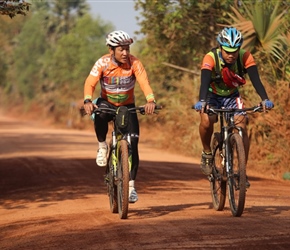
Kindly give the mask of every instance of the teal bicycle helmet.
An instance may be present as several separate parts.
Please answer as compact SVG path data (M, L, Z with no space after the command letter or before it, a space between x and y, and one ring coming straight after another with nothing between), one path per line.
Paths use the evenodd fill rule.
M234 52L241 47L241 46L243 42L243 37L240 31L233 27L226 27L218 34L217 39L218 42L221 47L225 50L229 52Z

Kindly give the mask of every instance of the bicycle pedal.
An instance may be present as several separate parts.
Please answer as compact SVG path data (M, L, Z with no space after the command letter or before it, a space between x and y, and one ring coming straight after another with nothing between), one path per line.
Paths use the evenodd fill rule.
M210 182L212 182L214 181L214 178L212 174L208 176L207 177Z

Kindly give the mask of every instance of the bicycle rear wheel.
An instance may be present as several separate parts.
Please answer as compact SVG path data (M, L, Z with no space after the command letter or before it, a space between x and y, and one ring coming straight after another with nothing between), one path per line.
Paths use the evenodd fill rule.
M119 151L118 168L117 172L118 180L117 188L118 198L118 205L119 217L122 219L126 219L128 214L129 194L129 160L128 145L126 140L121 140L120 142Z
M226 182L223 178L224 174L224 170L222 154L221 143L221 137L220 133L215 133L212 140L212 144L211 147L213 151L213 158L214 156L213 165L213 169L210 181L210 186L213 205L214 209L217 211L221 211L224 209L226 197Z
M230 144L230 169L228 181L229 195L229 200L231 211L233 216L237 217L241 216L244 210L245 201L246 197L246 162L245 151L243 142L242 138L239 134L235 133L231 135L229 142Z
M113 161L114 161L113 157L116 157L112 154L112 150L109 155L107 168L106 169L106 176L105 180L107 185L107 190L109 198L110 208L111 212L113 213L117 213L118 211L118 206L117 191L117 187L115 183L114 176L114 170Z

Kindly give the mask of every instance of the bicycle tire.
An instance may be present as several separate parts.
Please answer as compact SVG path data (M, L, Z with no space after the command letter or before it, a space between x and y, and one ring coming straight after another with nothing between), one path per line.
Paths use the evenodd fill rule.
M221 154L222 152L221 143L221 134L219 133L215 133L212 140L212 143L211 147L213 151L213 170L210 181L210 187L212 199L213 206L216 211L221 211L224 209L226 198L226 183L227 183L224 178L224 172L223 159Z
M110 210L113 213L118 213L118 206L117 191L117 187L115 183L114 177L114 173L113 158L112 152L109 153L108 164L106 170L106 178L107 190L109 198Z
M129 197L129 160L128 145L126 140L120 140L119 151L118 165L117 174L118 180L117 187L118 205L119 217L122 219L126 219L128 215Z
M229 200L231 210L233 217L240 217L244 210L246 195L246 159L244 146L242 138L239 134L233 133L230 137L229 141L230 145L230 163L229 161L230 166L230 170L228 178Z

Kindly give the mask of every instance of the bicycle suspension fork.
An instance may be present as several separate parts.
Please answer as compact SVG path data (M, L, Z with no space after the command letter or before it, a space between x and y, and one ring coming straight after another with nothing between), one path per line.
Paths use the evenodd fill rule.
M112 160L113 172L114 177L116 177L117 168L118 160L118 156L116 155L117 149L116 151L117 146L117 142L116 133L114 130L112 133L112 147L111 151L112 149L111 156L112 157L111 160Z
M229 151L230 153L229 142L229 135L228 131L226 127L224 127L222 128L223 134L222 138L223 140L223 144L222 151L223 163L224 163L227 175L230 173L230 156Z
M129 132L127 135L126 141L127 139L128 145L128 155L129 169L129 173L131 173L132 165L132 154L131 139L131 135Z
M112 133L112 163L114 170L114 176L116 176L117 167L118 163L119 155L118 157L119 150L118 146L119 148L118 140L125 139L127 142L128 148L128 152L129 160L128 158L129 164L129 171L131 171L132 165L132 157L131 140L131 136L129 133L124 136L121 138L117 138L116 132L114 130Z

